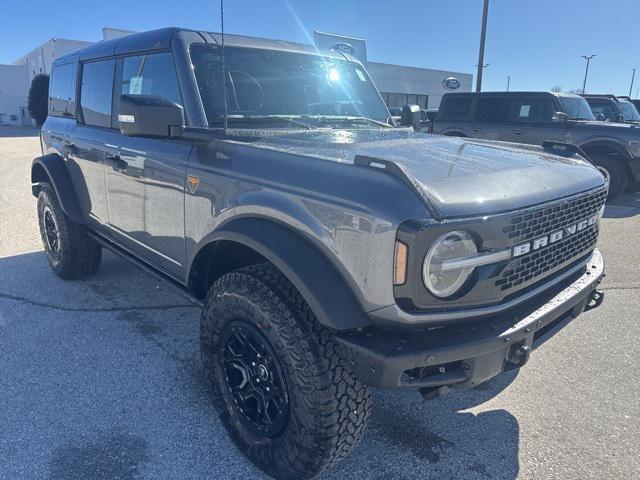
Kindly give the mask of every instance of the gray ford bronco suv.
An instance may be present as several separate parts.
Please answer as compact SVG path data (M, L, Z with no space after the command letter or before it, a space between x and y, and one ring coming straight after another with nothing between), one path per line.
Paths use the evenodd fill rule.
M251 461L276 478L312 478L347 455L361 439L371 412L371 387L415 389L429 399L451 390L473 387L505 371L523 367L533 350L582 312L600 305L603 296L597 289L605 267L595 244L608 186L605 176L581 157L565 150L562 157L540 148L422 134L407 127L392 127L389 113L361 63L347 54L277 41L226 35L224 49L218 34L177 29L163 29L98 43L56 60L52 70L49 114L41 133L43 155L34 160L31 176L43 242L51 268L61 279L78 279L97 272L104 247L165 279L201 305L201 354L216 409L231 438Z
M634 124L614 123L597 121L586 99L573 94L542 92L485 92L481 93L449 93L444 95L433 127L433 133L452 136L459 136L538 145L542 145L545 141L571 144L592 162L607 172L610 179L609 197L614 198L629 187L636 189L640 181L640 126Z

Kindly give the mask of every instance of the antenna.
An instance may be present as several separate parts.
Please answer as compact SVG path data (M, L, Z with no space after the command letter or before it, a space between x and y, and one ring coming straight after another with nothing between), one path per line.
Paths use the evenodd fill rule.
M226 66L224 42L224 11L223 6L224 0L220 0L220 6L221 28L221 40L222 62L223 84L222 90L223 90L224 113L223 122L223 133L226 134L227 126L227 110L228 112L226 89Z

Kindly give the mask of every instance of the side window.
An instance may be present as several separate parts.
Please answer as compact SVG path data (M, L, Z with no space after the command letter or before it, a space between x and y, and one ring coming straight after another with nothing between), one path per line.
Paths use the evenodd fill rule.
M443 98L444 104L442 108L442 115L459 116L469 116L472 100L472 96L463 96L457 97L454 95Z
M124 58L121 90L121 94L138 95L151 95L164 97L177 103L182 104L174 61L171 53L158 53Z
M76 73L75 64L70 63L53 67L51 74L49 93L49 114L55 116L75 117L75 101L76 79Z
M85 124L95 126L111 128L111 114L115 60L106 60L104 61L93 62L84 64L82 70L82 76L80 106L83 118Z
M476 110L476 119L485 122L499 123L508 121L510 104L511 102L509 98L479 98Z
M514 102L514 119L516 122L537 123L547 123L551 122L554 111L553 103L551 99L543 98L531 98L527 99L519 99Z

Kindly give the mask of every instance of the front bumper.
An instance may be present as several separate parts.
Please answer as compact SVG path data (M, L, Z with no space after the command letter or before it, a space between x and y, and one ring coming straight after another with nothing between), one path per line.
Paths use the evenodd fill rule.
M420 332L374 330L339 334L335 337L347 350L346 355L353 363L356 375L364 384L386 388L407 388L436 389L440 387L459 388L473 387L502 372L523 366L527 361L531 352L560 330L586 309L593 308L601 303L602 295L596 290L604 274L604 263L601 255L596 248L586 264L586 268L580 276L561 290L541 295L526 303L497 316Z

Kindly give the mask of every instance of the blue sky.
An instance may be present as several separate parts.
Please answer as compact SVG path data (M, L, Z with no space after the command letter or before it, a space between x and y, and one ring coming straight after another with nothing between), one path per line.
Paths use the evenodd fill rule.
M511 75L511 90L548 90L557 84L566 90L581 88L584 71L583 55L597 54L591 63L587 91L628 94L632 68L640 66L638 25L640 20L640 0L491 0L485 59L490 65L485 71L483 90L503 90L506 86L506 75ZM305 42L315 29L366 38L369 60L474 73L477 60L482 0L341 0L225 0L225 26L226 32ZM87 40L100 40L102 26L138 30L174 26L219 31L219 0L63 0L5 0L0 18L0 63L10 63L42 42L53 37ZM636 84L640 87L640 70Z

